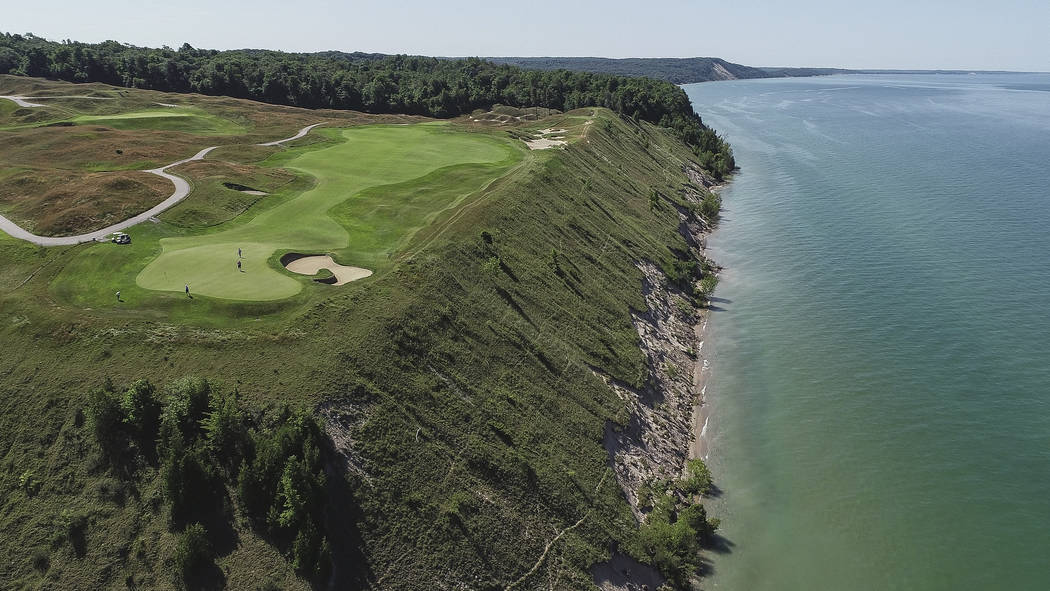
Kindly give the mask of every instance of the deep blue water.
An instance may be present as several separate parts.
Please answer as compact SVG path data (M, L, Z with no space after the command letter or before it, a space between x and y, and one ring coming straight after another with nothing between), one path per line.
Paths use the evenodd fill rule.
M729 590L1050 589L1050 91L1050 75L849 75L845 76L708 83L686 86L697 111L732 143L741 171L724 193L724 219L710 242L712 257L726 267L716 295L724 299L712 320L713 372L710 384L710 462L724 494L713 503L732 551L713 555L714 573L704 587Z

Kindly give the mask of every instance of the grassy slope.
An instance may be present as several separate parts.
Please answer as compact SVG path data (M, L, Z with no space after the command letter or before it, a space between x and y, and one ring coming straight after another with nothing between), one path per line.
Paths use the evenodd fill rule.
M177 107L173 108L154 109L106 115L78 115L71 120L79 125L92 124L123 130L155 130L178 131L203 135L230 135L246 133L247 129L233 121L222 117L210 114L203 110Z
M374 280L327 291L313 291L276 304L237 304L157 298L129 311L82 301L50 283L81 249L37 249L0 236L0 341L10 353L0 356L0 499L0 552L12 558L0 567L0 578L18 587L50 580L63 589L118 585L127 574L161 588L170 584L162 574L171 555L172 537L148 502L155 485L147 473L120 499L101 489L112 476L93 467L85 430L75 420L86 390L109 377L119 384L146 376L158 384L188 374L207 375L239 389L247 402L259 406L284 401L312 406L324 402L333 432L355 442L349 453L354 494L333 500L333 520L359 514L366 562L353 562L345 545L335 547L343 582L362 574L383 589L503 587L529 570L558 530L584 520L552 546L540 569L519 588L590 588L586 567L604 557L612 540L630 544L637 526L608 472L601 436L606 420L626 421L620 400L591 373L592 366L628 383L639 383L648 372L628 312L644 306L635 260L666 260L669 246L684 249L672 200L678 197L687 149L658 128L629 124L599 109L581 140L566 149L536 153L528 166L498 180L480 194L421 230ZM290 584L295 581L287 564L248 531L238 530L241 544L219 558L230 588L252 588L267 574ZM84 552L55 540L66 506L91 515ZM122 251L128 264L110 260L105 268L130 275L150 238ZM586 111L542 122L539 127L585 125ZM27 470L42 484L32 497L18 483ZM35 550L50 557L46 574L34 570L30 559ZM650 186L666 197L659 208L648 207ZM158 236L176 234L168 224L148 227Z

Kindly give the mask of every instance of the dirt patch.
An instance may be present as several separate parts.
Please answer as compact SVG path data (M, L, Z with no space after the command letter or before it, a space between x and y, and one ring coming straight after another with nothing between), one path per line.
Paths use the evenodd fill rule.
M333 285L343 285L350 282L365 278L373 274L371 270L338 264L328 255L307 255L296 253L289 253L281 257L281 264L288 270L299 274L312 276L317 274L323 269L332 273L332 277L319 279L318 282Z
M591 569L595 584L603 591L657 591L665 580L655 569L619 552L614 552L609 561L595 565Z

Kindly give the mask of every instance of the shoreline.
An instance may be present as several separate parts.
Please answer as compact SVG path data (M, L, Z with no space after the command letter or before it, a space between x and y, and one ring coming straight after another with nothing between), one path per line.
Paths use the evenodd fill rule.
M704 354L704 345L708 346L707 351L712 351L712 335L708 325L712 318L712 302L709 296L704 308L697 313L697 322L693 327L696 343L696 359L692 372L692 377L695 400L692 411L691 422L691 438L687 455L688 459L700 458L706 464L710 456L711 448L707 433L712 414L708 402L707 392L712 372L711 355ZM700 255L707 260L707 239L718 227L710 226L698 239ZM732 180L731 176L727 180L706 188L717 195ZM722 268L712 261L715 266L717 276Z
M697 343L697 359L692 372L693 386L696 399L692 409L691 426L692 435L687 456L690 459L700 458L706 463L710 455L710 443L707 437L707 431L711 417L710 411L708 407L707 391L712 371L712 367L708 356L704 352L704 346L709 345L710 333L708 326L710 319L710 309L706 308L700 311L698 322L693 328Z

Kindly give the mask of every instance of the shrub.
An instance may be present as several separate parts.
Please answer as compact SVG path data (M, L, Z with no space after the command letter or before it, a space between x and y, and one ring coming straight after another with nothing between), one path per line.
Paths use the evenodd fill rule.
M211 392L210 384L206 380L198 378L184 378L173 383L168 389L167 400L160 418L160 426L158 438L159 452L165 456L169 447L175 444L176 438L187 445L191 444L201 432L203 420L209 408L209 399Z
M181 444L171 447L161 466L160 475L165 496L171 504L171 517L174 523L193 516L202 516L215 507L218 486L212 467L204 457L204 462L196 449L187 450Z
M710 192L701 200L700 209L701 214L706 220L711 221L715 220L718 216L721 208L721 198L715 193Z
M710 492L712 485L712 478L709 470L701 458L695 458L687 462L685 478L680 482L678 487L680 491L688 495L693 495L697 494L704 495Z
M121 401L112 389L102 388L94 390L90 393L87 408L87 414L91 427L93 435L107 457L112 460L117 458L125 451L127 446L125 430L125 414Z
M696 289L696 295L703 297L707 297L714 292L718 282L717 276L709 272L702 277Z
M180 586L186 588L196 588L194 584L202 574L214 566L213 552L206 529L199 523L194 523L186 528L179 536L176 547L175 556L175 569L176 583Z
M34 550L31 557L31 563L34 569L41 573L45 572L49 569L50 561L48 552L43 549L39 548Z
M241 410L236 398L236 394L219 395L214 392L210 398L210 411L204 419L203 426L208 448L215 458L228 470L237 465L246 452L249 441L246 418Z
M154 388L147 380L139 380L131 385L124 393L120 404L124 422L130 432L138 441L141 448L151 453L154 447L161 411L161 406L154 393Z
M481 270L485 273L492 275L494 275L500 270L501 262L500 258L497 256L492 256L487 259L483 262L481 266Z

